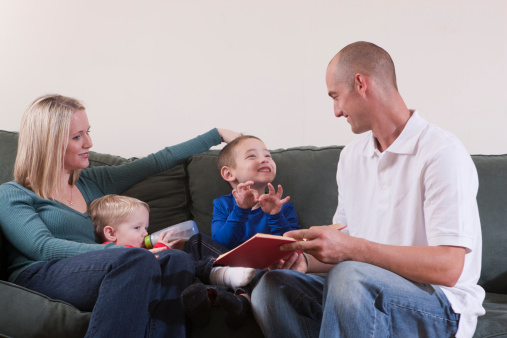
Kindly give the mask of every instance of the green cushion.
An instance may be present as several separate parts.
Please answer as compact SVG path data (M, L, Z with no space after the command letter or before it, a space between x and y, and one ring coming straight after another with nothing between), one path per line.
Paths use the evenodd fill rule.
M479 317L479 318L475 333L473 337L476 338L499 337L507 337L507 295L491 293L487 293L483 305L486 311L486 315Z
M123 194L140 199L148 203L150 207L150 222L149 231L150 233L184 221L190 219L190 214L188 210L189 198L188 189L185 180L186 174L184 165L180 164L168 171L155 175L149 177L125 191Z
M273 183L276 187L280 183L284 190L284 196L290 196L299 219L299 224L305 228L315 225L330 225L336 209L337 201L336 168L340 152L343 147L332 146L330 147L301 147L277 150L271 150L273 159L277 165L277 176ZM192 203L191 212L200 230L207 234L211 234L211 226L213 206L212 201L220 196L231 193L232 189L221 177L216 163L219 151L214 150L192 156L188 163L189 189Z
M0 157L1 161L0 170L0 184L13 180L14 163L17 151L18 137L18 132L11 132L0 130Z
M479 188L477 199L480 215L483 241L482 264L481 276L479 282L487 292L507 294L507 221L507 155L474 155L472 158L478 171L479 179Z
M81 312L73 306L65 302L53 300L43 295L11 283L0 281L0 307L1 311L0 320L0 334L13 337L60 337L64 338L77 337L83 337L86 333L91 314L86 312Z

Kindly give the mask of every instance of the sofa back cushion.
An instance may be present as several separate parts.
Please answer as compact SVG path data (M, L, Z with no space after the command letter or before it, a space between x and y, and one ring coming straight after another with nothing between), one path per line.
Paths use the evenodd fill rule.
M479 179L479 189L477 198L481 222L483 244L481 277L479 283L488 292L500 293L507 294L507 155L473 155L472 158L477 168Z
M277 166L277 175L273 183L276 187L280 183L284 191L284 196L290 196L299 219L299 223L304 229L314 225L330 225L336 208L337 202L336 168L342 146L331 146L329 147L303 147L275 150L270 151ZM190 190L191 204L190 211L200 230L210 236L213 207L212 201L216 198L231 193L232 189L221 177L217 164L218 150L214 150L192 156L188 162L189 192Z

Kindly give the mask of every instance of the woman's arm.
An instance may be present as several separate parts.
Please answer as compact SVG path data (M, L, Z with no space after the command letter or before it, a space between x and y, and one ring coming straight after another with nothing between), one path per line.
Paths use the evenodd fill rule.
M222 137L216 128L195 138L177 145L167 147L157 152L129 163L118 166L105 166L89 168L82 171L82 176L97 185L97 188L104 194L119 194L132 186L147 177L170 169L176 165L183 162L187 158L195 154L209 150L210 147L221 143Z

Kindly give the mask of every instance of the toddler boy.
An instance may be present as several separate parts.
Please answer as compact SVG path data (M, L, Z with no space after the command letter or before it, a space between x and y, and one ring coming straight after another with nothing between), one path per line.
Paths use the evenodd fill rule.
M147 203L131 197L116 195L107 195L103 197L95 200L90 204L88 212L94 224L97 237L105 244L110 242L116 245L138 248L144 248L144 238L148 235L149 217L149 207ZM201 280L209 281L215 285L226 286L232 289L236 289L247 285L252 279L255 273L255 269L222 266L205 269L213 262L216 257L194 257L194 251L190 250L183 250L191 254L196 267L196 274ZM151 252L156 253L173 247L179 240L170 240L171 232L163 234ZM203 234L197 234L199 241L202 242ZM205 243L209 246L214 246L213 242L210 240ZM217 246L217 250L223 250Z
M271 183L276 175L276 165L262 140L254 136L248 135L242 135L226 145L221 151L218 158L218 165L222 178L228 182L233 189L232 193L213 200L214 205L212 227L212 239L231 250L258 233L281 235L287 231L300 229L297 216L292 203L288 202L290 197L281 198L284 191L279 184L277 193ZM269 190L266 194L266 186Z

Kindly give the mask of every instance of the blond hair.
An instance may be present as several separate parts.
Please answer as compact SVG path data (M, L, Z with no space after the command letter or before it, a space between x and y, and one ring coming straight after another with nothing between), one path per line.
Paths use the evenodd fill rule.
M111 195L106 195L91 202L88 212L93 223L94 224L96 236L102 240L105 240L104 233L104 228L107 226L115 227L119 223L126 217L130 216L137 207L144 207L149 211L149 205L146 203L138 199L126 196L110 194Z
M47 199L60 195L60 183L64 167L64 158L68 142L71 117L76 110L84 110L85 108L81 102L73 98L57 95L47 95L38 98L30 105L23 115L19 135L18 148L14 171L14 179L21 185L31 189L34 193L43 198ZM69 180L69 184L74 184L78 179L80 170L72 170Z

